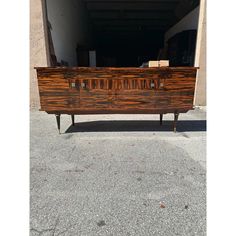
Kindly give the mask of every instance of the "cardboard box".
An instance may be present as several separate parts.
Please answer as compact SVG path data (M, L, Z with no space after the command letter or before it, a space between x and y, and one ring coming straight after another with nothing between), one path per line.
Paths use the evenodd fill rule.
M148 63L148 67L168 67L169 65L169 60L161 60L159 61L149 61Z
M148 67L159 67L159 61L149 61L148 63Z
M169 65L169 60L160 60L159 62L159 66L162 67L168 67Z

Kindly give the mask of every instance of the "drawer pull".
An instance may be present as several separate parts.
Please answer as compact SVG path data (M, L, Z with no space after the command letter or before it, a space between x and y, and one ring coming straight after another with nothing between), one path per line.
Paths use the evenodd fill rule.
M81 84L81 88L84 89L86 88L86 85L83 81Z
M75 88L76 86L75 82L72 82L71 84L71 88Z
M151 84L151 88L155 88L155 83L153 82L151 82L150 86Z

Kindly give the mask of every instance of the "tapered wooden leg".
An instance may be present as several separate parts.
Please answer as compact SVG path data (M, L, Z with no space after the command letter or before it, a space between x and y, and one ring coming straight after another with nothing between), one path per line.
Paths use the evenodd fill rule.
M160 114L160 125L162 125L163 115L164 114Z
M75 124L75 118L74 120L75 117L72 113L71 117L72 121L72 126L76 125Z
M60 117L61 115L60 114L56 114L57 127L59 132L60 135Z
M178 119L179 113L175 112L177 113L174 113L174 132L176 132L176 127Z

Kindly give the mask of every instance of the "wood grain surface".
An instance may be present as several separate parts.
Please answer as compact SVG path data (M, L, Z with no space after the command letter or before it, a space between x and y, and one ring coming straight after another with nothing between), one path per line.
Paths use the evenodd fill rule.
M186 112L193 108L193 102L197 68L195 67L171 67L149 68L111 68L105 67L101 68L77 67L36 67L41 106L41 110L54 114L115 114L113 113L128 114L151 113L151 114L175 112Z

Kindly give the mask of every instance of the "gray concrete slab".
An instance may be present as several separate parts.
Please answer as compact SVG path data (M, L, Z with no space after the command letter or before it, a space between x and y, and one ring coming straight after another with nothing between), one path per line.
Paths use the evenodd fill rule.
M115 235L158 235L162 236L183 235L206 235L206 126L205 122L206 114L205 109L197 109L184 114L180 114L178 128L179 132L173 134L172 127L173 114L164 115L163 127L159 126L159 115L104 115L76 116L76 126L71 128L71 121L69 116L63 115L61 119L62 135L58 134L54 115L49 115L43 112L31 112L30 179L31 196L30 203L31 212L30 217L31 235Z

